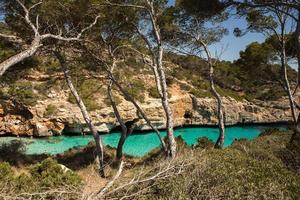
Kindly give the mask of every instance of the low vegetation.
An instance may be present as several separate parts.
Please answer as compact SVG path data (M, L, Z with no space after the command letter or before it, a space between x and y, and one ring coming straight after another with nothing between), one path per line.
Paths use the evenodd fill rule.
M128 158L127 163L128 167L124 169L122 175L106 194L105 198L146 199L247 199L300 199L300 164L294 151L285 147L291 136L290 132L283 132L276 129L264 131L259 138L252 140L236 140L232 146L223 150L213 149L214 144L206 138L199 139L199 144L189 148L181 138L177 139L179 151L178 157L172 161L166 161L156 150L141 159ZM15 170L6 162L0 163L0 185L5 185L5 192L1 195L12 195L12 191L21 196L28 192L50 195L53 199L66 198L66 193L60 194L59 191L65 191L75 198L79 198L80 185L84 186L76 171L64 173L55 160L47 159L37 164L22 168L26 173L16 174ZM75 160L82 160L85 154L79 153ZM106 159L113 160L113 155ZM67 165L68 159L62 162ZM298 163L293 166L289 163ZM77 151L72 151L74 156ZM91 145L88 149L94 149ZM71 158L70 163L75 161Z

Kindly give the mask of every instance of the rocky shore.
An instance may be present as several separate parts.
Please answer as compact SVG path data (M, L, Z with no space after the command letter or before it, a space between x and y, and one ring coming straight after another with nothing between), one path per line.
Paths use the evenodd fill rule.
M48 98L40 101L34 106L27 106L8 100L0 100L0 135L32 136L37 137L60 135L64 129L69 129L69 132L84 132L88 131L84 126L84 121L80 111L76 105L67 101L68 91L59 91L61 92L50 91ZM226 124L230 125L248 123L277 123L291 121L288 99L284 98L277 101L273 101L265 102L256 100L252 102L246 100L238 101L230 97L223 97L224 104L226 112ZM216 110L216 101L212 98L197 98L187 93L171 91L173 96L170 101L174 116L174 122L175 126L192 125L217 125ZM103 104L98 109L90 112L92 119L100 132L107 132L119 126L110 107ZM164 128L165 125L163 112L160 101L161 100L147 97L144 103L141 105L149 118L158 128ZM137 117L135 107L129 102L123 100L119 105L122 116L128 123ZM139 130L149 130L149 128L143 120L140 120L137 126ZM48 113L47 108L51 105L55 105L55 111Z

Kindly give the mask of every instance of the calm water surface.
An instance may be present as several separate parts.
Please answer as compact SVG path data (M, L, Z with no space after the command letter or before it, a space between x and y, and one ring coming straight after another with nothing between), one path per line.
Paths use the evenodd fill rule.
M41 139L35 138L31 139L27 138L3 137L0 137L0 144L12 141L13 140L20 140L26 143L26 154L41 154L45 153L54 155L61 153L75 147L81 147L86 146L89 142L93 140L93 136L62 136L45 138ZM126 141L124 148L124 153L138 157L143 156L161 144L157 136L153 131L141 134L132 134ZM247 126L234 126L226 128L225 146L230 146L235 139L242 139L240 138L251 139L256 138L262 131L268 128L273 128L286 129L286 126L282 125L251 125ZM181 136L189 146L197 143L198 138L206 137L215 142L218 137L218 128L214 127L186 127L175 129L175 136ZM119 132L114 132L103 136L104 144L112 147L116 147L120 136ZM161 131L162 135L165 136L167 132Z

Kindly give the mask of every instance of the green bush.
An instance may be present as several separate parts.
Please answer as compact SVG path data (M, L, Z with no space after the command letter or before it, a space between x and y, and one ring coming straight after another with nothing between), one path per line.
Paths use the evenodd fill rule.
M194 88L189 92L192 94L196 97L198 98L213 97L213 96L210 91L206 91L199 89L194 89Z
M12 168L8 163L0 163L0 184L1 194L12 197L13 200L15 196L16 197L24 199L28 198L37 199L77 199L76 193L81 190L81 186L82 182L79 176L75 173L71 171L63 172L61 167L56 161L50 158L41 162L30 167L28 173L16 174ZM48 192L50 191L56 191L54 190L68 191L68 193L62 194L58 194Z
M181 90L189 92L192 88L190 85L182 83L180 83L180 88Z
M0 148L0 162L7 162L11 164L17 165L19 160L23 155L25 151L25 145L22 141L18 140L11 140L13 141L1 143Z
M0 162L0 183L6 183L4 182L8 183L12 181L13 179L14 172L13 171L10 165L8 164L10 163L4 162Z
M30 172L31 176L34 181L39 183L39 187L42 188L57 188L62 187L66 185L77 187L81 184L81 180L78 175L73 172L69 171L68 171L64 173L60 165L58 165L57 161L49 158L35 165L30 168Z
M260 137L255 139L236 142L233 146L222 150L210 148L214 145L208 139L201 139L204 146L190 150L182 151L185 147L180 144L179 139L179 153L176 159L171 162L164 163L155 159L144 168L144 164L139 168L134 168L129 174L133 175L142 169L150 173L143 176L150 177L157 174L157 170L173 165L174 175L171 170L166 178L159 178L150 182L145 182L125 189L113 194L115 198L139 192L141 199L270 199L274 200L281 199L300 199L300 176L295 172L289 170L278 155L279 151L284 149L290 138L291 134L287 133L274 133L276 134ZM176 174L176 167L181 166L183 162L189 163L181 169L179 174ZM126 177L125 181L130 181L132 177ZM207 146L210 147L204 150L202 149Z
M139 79L134 79L132 80L131 80L130 84L128 84L126 88L125 88L132 97L136 100L142 103L144 103L145 99L145 95L146 89L143 81Z
M39 96L33 92L33 85L29 82L16 82L16 83L11 85L8 91L8 93L9 97L21 103L24 103L25 105L34 106L39 98Z
M155 98L160 98L160 96L156 86L154 86L148 89L149 95L150 97Z
M79 85L77 88L77 90L85 105L88 111L92 111L98 109L99 107L96 100L96 93L100 91L102 89L101 84L99 84L97 80L93 79L89 79L87 80L83 80L83 82L81 83L79 83ZM76 104L76 101L72 93L70 93L68 99L68 101L74 104Z
M58 111L58 109L55 105L49 104L46 108L44 115L44 116L48 117L53 115L57 113Z

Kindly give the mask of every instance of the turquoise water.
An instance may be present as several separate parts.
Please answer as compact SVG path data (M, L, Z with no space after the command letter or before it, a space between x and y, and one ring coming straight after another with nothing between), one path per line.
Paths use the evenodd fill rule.
M0 137L0 144L14 140L20 140L26 143L26 154L40 154L47 153L52 155L62 153L72 148L86 146L89 142L93 140L93 136L59 136L57 137L53 137L41 139L34 138L32 139L26 138L4 137ZM141 134L132 134L126 141L124 148L124 153L134 156L143 156L161 144L157 136L153 131ZM264 129L271 128L275 128L286 129L286 126L280 125L252 125L250 126L235 126L226 128L225 147L231 145L234 140L243 138L250 139L256 138ZM175 136L181 136L189 146L197 143L198 138L206 137L215 142L218 137L218 128L214 127L187 127L175 129ZM116 147L120 136L118 132L114 132L114 133L103 135L104 144L115 148ZM162 135L165 136L167 132L161 131Z

